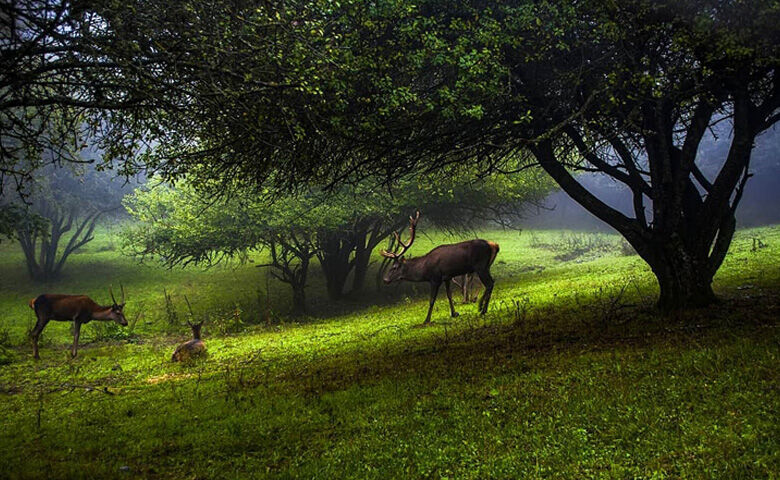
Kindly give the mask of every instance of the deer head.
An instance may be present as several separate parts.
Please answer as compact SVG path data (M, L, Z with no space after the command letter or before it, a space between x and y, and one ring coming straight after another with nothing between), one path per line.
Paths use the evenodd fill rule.
M123 312L123 309L125 305L125 293L122 285L120 282L121 296L121 304L116 301L111 287L109 287L109 292L113 303L112 304L110 315L110 319L123 326L127 326L128 324Z
M187 325L191 328L193 335L194 340L201 340L201 329L204 323L205 323L205 319L200 322L192 322L188 319L186 319ZM186 295L184 297L188 307L190 314L190 318L194 319L195 317L189 301Z
M410 225L409 229L410 233L409 240L405 243L402 241L398 232L394 232L395 237L397 244L401 246L401 251L397 253L382 250L381 255L387 258L392 259L392 263L383 278L384 282L388 284L396 281L403 280L406 270L406 260L404 256L406 252L411 246L415 238L416 226L421 213L417 210L415 217L409 216Z

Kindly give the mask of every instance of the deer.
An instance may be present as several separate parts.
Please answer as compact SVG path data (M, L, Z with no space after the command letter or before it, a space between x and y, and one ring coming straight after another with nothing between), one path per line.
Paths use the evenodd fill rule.
M418 210L414 217L410 216L409 239L406 243L402 241L398 232L394 232L397 244L401 247L401 251L397 253L382 250L381 255L393 261L383 279L387 285L398 281L427 282L431 285L430 303L424 325L430 324L433 307L441 284L444 283L449 302L450 313L453 318L459 315L455 310L452 299L450 282L455 277L475 273L486 288L478 304L478 310L482 316L487 312L494 285L494 281L489 270L499 251L499 245L494 242L478 239L437 246L424 256L406 259L405 254L414 242L417 224L421 214Z
M71 351L71 358L77 357L78 344L81 325L88 323L93 320L104 321L113 321L122 326L127 326L128 324L123 312L125 304L125 293L122 285L120 284L122 299L121 303L117 302L110 286L109 291L112 301L112 305L101 306L89 297L84 295L42 294L31 300L29 304L36 314L37 322L31 333L34 360L40 359L39 355L38 340L41 333L50 320L72 322L74 326L74 341Z
M179 345L175 350L171 359L172 362L185 362L202 355L206 353L206 347L201 338L201 329L205 319L198 323L194 323L187 319L186 321L192 331L193 339ZM186 296L184 297L190 312L190 317L195 318L190 304Z

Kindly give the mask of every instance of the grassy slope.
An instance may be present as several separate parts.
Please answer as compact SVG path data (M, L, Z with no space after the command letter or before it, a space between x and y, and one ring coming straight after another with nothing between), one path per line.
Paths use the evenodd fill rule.
M84 292L104 300L106 283L123 281L132 306L143 304L147 314L138 326L139 344L102 342L86 346L74 362L64 358L69 332L63 323L46 328L52 343L42 349L42 362L31 362L27 345L14 349L15 361L0 369L0 473L22 477L63 477L124 476L197 477L273 476L386 478L394 476L482 478L533 477L654 477L773 478L780 469L778 454L778 311L780 228L740 231L714 286L729 299L718 308L689 314L683 319L657 319L647 307L654 292L650 274L637 257L608 252L559 261L543 243L560 243L561 232L484 234L503 246L494 271L498 281L491 313L483 319L474 315L475 305L460 306L461 318L450 321L443 291L434 313L435 327L418 328L428 302L425 288L391 288L389 296L334 307L317 295L321 280L313 279L311 306L319 316L272 327L247 327L243 334L208 336L209 360L185 367L167 362L176 340L165 335L162 287L197 299L196 310L225 310L238 301L245 324L259 316L256 289L266 283L254 267L167 271L152 266L140 267L104 247L111 240L106 234L70 264L69 275L50 290ZM19 344L33 314L25 303L41 289L25 280L16 252L4 244L0 256L0 330L8 331L9 343ZM283 314L288 293L284 285L270 284L273 308ZM759 237L770 246L752 253L751 237ZM417 252L443 239L419 237ZM87 341L102 332L92 322L83 336ZM624 295L613 309L616 290L628 283Z

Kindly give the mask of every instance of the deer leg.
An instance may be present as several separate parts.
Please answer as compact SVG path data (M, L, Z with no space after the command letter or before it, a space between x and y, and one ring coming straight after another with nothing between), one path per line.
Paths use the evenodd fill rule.
M472 301L475 302L477 301L479 297L480 285L475 282L472 282L476 284L473 291Z
M479 295L479 285L477 282L477 274L472 272L469 276L469 303L477 302Z
M72 358L75 358L77 355L77 351L80 332L81 323L77 319L74 323L74 342L72 347L71 354Z
M458 312L455 311L452 298L450 280L446 280L445 283L445 287L449 302L449 304L451 312L451 317L455 317L459 316Z
M432 312L441 282L431 282L431 295L428 313L424 323L429 325L432 313Z
M49 320L42 315L38 315L38 319L35 326L31 332L32 343L33 351L33 355L34 359L39 359L39 352L38 343L39 337L41 333L47 324Z
M451 279L452 283L458 287L464 294L464 304L466 301L465 292L465 288L464 283L460 283L465 281L465 276L457 276L459 277L454 277Z
M489 302L491 297L494 284L494 281L488 270L484 271L478 272L479 277L485 287L485 290L479 302L479 310L481 315L484 315L487 311Z

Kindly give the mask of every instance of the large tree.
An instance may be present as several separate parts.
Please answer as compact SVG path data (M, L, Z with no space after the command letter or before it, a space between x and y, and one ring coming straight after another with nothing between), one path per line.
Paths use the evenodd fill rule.
M728 250L736 226L735 212L750 175L750 160L755 138L780 119L780 85L777 78L778 56L777 8L763 2L684 2L680 3L630 2L592 9L591 19L600 26L577 50L589 61L569 111L578 115L561 126L559 136L542 138L530 147L541 165L571 197L622 234L651 267L660 285L659 306L665 309L710 304L715 298L710 285ZM598 171L628 186L633 196L634 214L632 218L613 209L584 189L571 174L571 170ZM720 121L731 125L731 145L716 174L707 178L700 165L713 160L699 156L700 144L707 129ZM576 64L561 63L556 76L577 80ZM582 161L571 163L566 156L569 151L576 152Z
M335 148L340 153L357 151L361 162L340 166L355 171L379 171L390 177L415 169L430 170L469 158L486 172L504 169L505 158L516 158L518 150L530 152L529 160L539 163L567 194L623 235L650 266L660 283L659 307L667 309L708 304L715 300L711 283L728 250L735 227L735 211L750 176L750 157L755 138L780 120L780 85L777 78L780 55L779 9L770 1L742 2L697 1L557 2L512 1L493 6L480 1L446 2L435 0L416 3L390 2L366 10L346 9L342 22L352 62L345 68L355 90L348 95L334 91L332 95L346 104L331 122L340 136L351 139ZM627 185L633 195L634 216L626 216L597 198L576 180L576 171L599 172ZM722 121L732 128L731 146L715 175L707 177L700 168L699 145L707 128Z

